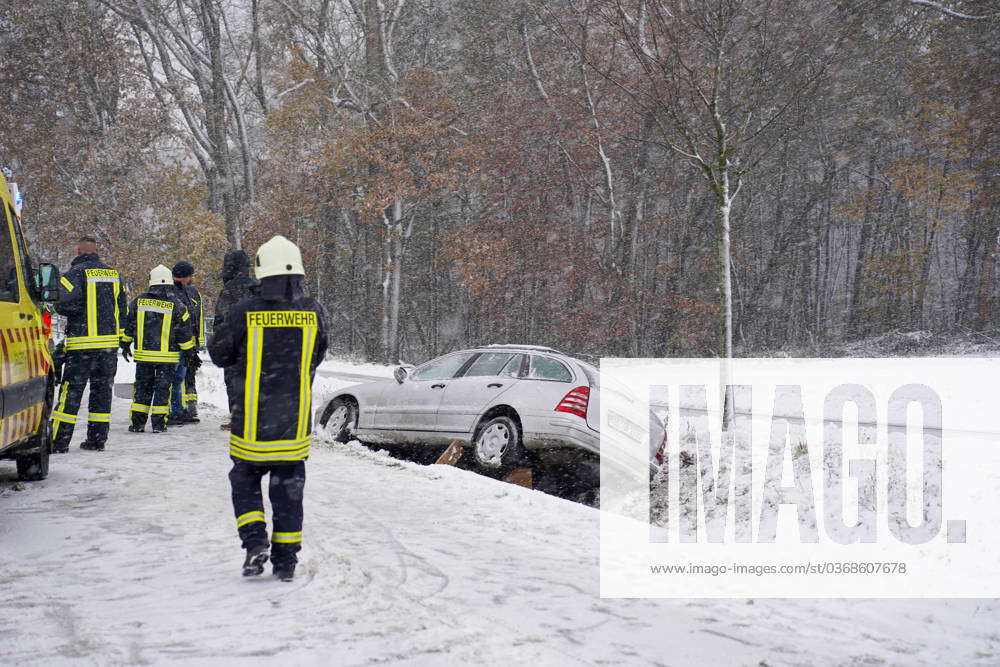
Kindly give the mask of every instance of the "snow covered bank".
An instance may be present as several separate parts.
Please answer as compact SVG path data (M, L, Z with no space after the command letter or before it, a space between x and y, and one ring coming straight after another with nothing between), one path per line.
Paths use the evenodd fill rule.
M299 578L287 585L267 577L248 580L239 575L242 560L229 501L226 437L220 430L218 371L203 367L203 423L156 435L125 432L128 401L116 397L108 451L101 453L81 452L79 432L69 454L54 457L50 477L45 482L17 486L13 465L0 462L0 662L7 664L160 664L182 660L195 664L470 664L502 665L653 664L996 664L1000 656L1000 605L992 601L892 600L601 600L598 591L598 513L590 508L450 468L420 466L381 456L360 447L317 443L308 464L304 542Z

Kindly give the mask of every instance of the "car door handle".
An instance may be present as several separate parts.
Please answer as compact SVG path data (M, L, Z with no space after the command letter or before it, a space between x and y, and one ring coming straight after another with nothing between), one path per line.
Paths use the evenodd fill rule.
M431 386L432 389L443 388L445 387L445 384L441 383L436 384L431 385Z
M503 386L503 384L501 383L491 383L486 386L489 388L499 388Z

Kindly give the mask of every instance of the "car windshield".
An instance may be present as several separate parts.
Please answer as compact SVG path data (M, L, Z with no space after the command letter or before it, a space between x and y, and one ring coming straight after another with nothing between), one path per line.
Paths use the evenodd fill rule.
M465 377L482 376L497 376L508 362L514 353L491 353L482 353L468 369L464 375Z
M475 353L459 353L447 356L431 361L417 369L412 376L414 380L432 380L452 378Z

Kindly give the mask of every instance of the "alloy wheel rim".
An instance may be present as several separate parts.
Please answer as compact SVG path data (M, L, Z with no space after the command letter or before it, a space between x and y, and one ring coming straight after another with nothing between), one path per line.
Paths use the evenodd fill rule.
M345 405L340 405L335 409L328 422L328 430L338 434L345 426L348 418L349 408Z
M511 434L507 426L501 423L495 423L482 430L476 442L475 452L477 460L484 465L495 468L501 465L503 458L510 446Z

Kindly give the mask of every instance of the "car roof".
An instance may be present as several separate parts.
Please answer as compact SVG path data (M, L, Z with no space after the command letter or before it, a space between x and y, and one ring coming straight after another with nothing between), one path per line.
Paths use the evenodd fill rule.
M475 349L480 350L493 350L497 349L512 350L523 350L545 352L563 355L563 353L549 347L544 346L521 344L488 344Z

